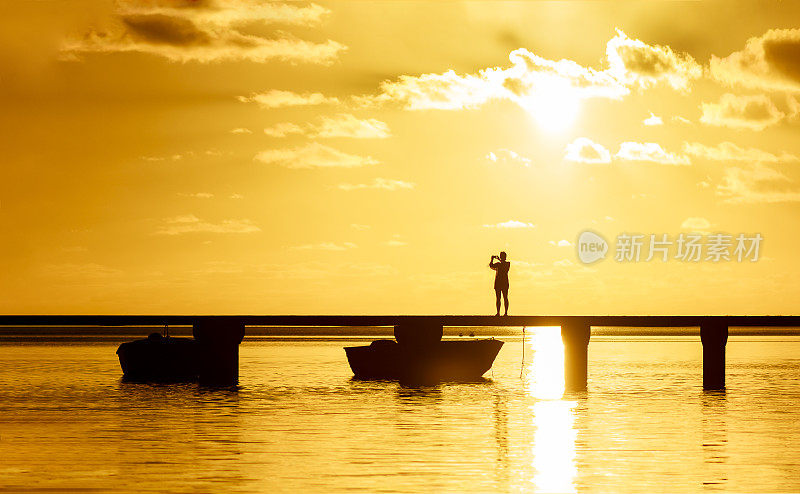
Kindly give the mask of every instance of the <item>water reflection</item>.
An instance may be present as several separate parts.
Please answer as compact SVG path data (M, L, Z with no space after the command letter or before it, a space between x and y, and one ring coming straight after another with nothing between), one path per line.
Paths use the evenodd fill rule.
M537 492L575 492L575 479L577 472L575 464L577 432L574 427L576 402L560 400L551 401L538 401L533 406L534 422L535 430L533 451L534 475L534 484Z
M728 457L727 448L728 444L727 401L726 393L722 391L705 391L702 396L701 404L702 408L702 441L704 469L703 487L707 490L726 490L727 480L727 464Z
M510 476L509 473L509 448L508 439L509 435L508 424L508 402L506 397L500 393L496 393L494 399L494 435L496 451L496 463L495 478L497 483L503 490L507 490Z
M540 399L562 399L565 390L564 377L564 348L560 334L560 327L540 327L532 329L530 340L526 340L526 354L533 356L523 372L528 378L528 390L533 397Z
M575 479L578 471L575 463L577 431L575 427L575 409L578 402L563 399L565 389L564 380L564 350L559 327L542 327L531 330L531 338L525 342L527 355L531 355L530 362L526 363L523 369L523 376L526 380L526 392L536 400L531 407L534 432L532 447L533 483L536 492L575 492Z

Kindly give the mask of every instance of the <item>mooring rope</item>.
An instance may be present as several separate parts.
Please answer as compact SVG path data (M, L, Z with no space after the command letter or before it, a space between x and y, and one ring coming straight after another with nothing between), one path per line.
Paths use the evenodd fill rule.
M524 325L523 329L522 350L522 358L520 376L521 380L523 377L524 368L525 362L525 342L526 328Z

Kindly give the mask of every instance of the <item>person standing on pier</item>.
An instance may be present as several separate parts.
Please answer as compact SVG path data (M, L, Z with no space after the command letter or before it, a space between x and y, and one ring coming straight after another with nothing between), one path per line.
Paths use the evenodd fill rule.
M508 316L508 305L509 307L508 295L509 283L508 274L510 267L510 262L506 260L507 254L501 251L499 256L492 255L490 259L489 267L495 271L494 289L496 294L496 316L500 316L501 300L501 294L503 297L505 311L504 315ZM496 258L498 261L494 262Z

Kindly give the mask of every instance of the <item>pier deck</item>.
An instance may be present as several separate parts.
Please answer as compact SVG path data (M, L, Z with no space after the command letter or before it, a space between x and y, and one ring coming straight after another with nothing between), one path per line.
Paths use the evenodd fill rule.
M203 350L200 379L214 385L229 385L238 382L238 346L245 334L247 326L310 326L325 327L394 326L396 336L398 327L402 327L405 334L409 331L429 331L441 337L442 327L497 326L517 327L560 326L564 345L565 383L568 389L585 390L587 386L588 364L588 349L592 326L631 327L699 327L703 350L703 388L709 390L725 390L725 351L729 327L800 327L800 316L763 315L757 316L735 315L661 315L647 316L637 315L501 316L453 315L1 315L0 326L192 326L194 335Z

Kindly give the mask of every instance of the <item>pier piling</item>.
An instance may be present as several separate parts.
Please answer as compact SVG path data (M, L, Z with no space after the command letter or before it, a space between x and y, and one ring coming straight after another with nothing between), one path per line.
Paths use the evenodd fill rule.
M199 382L202 386L221 387L234 386L238 384L239 358L239 345L242 341L245 333L245 327L243 323L234 320L230 321L224 319L219 321L211 320L196 322L193 326L193 335L200 345Z
M564 367L565 389L569 391L583 391L587 389L588 362L588 346L590 338L590 328L589 324L582 321L567 323L562 323L561 330L561 335L564 346Z
M726 345L728 337L728 328L727 324L723 322L710 321L700 326L701 339L703 348L703 388L706 390L725 390L725 373Z

